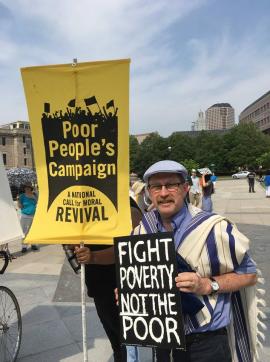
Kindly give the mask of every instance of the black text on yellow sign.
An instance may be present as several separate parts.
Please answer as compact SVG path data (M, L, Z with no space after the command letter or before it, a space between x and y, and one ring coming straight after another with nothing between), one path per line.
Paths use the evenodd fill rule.
M78 241L93 243L111 243L114 236L129 233L131 228L128 193L128 96L129 60L105 62L83 63L73 67L66 65L24 68L22 72L32 132L39 186L39 201L35 219L28 238L28 242L72 243Z

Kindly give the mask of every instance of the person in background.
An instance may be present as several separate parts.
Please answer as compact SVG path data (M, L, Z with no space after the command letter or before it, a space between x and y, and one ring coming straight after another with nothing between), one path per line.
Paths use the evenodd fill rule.
M249 187L249 193L253 192L254 194L255 192L254 187L256 175L256 173L255 173L253 168L251 168L250 167L249 172L247 176Z
M148 206L146 203L145 187L145 183L139 180L133 184L131 188L134 194L134 198L136 202L140 209L143 213L147 211Z
M18 207L21 211L21 216L20 221L23 232L25 236L26 237L31 227L35 212L37 203L37 195L34 193L32 184L30 183L24 183L23 188L24 192L19 195L17 201ZM24 254L27 250L27 245L22 242L22 248L21 250ZM33 251L37 251L39 247L35 244L31 244L31 248Z
M203 211L212 212L213 208L212 200L211 196L214 190L213 184L211 180L211 174L202 174L202 195L203 193L202 200L202 209Z
M217 178L217 177L213 171L211 178L209 179L212 181L214 188L215 189Z
M114 362L127 362L127 355L126 348L120 346L120 324L118 307L115 302L114 291L116 287L116 277L114 251L114 246L106 245L87 245L82 248L75 246L75 254L79 263L81 264L85 264L85 280L89 297L93 298L96 307L97 313L112 347L113 351ZM139 224L142 214L134 199L130 196L130 202L132 225L133 228Z
M189 191L189 199L191 204L197 207L198 207L199 203L200 203L201 195L200 181L199 177L198 177L195 169L192 169L191 176L191 185Z
M266 192L266 197L269 198L270 196L270 170L267 170L266 173L266 177L265 175L264 181Z

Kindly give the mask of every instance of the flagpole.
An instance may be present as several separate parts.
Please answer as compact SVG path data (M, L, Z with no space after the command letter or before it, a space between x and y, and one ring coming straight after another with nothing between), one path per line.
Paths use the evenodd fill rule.
M81 301L82 321L82 329L83 349L83 362L88 362L88 352L87 343L86 322L86 313L85 286L85 264L81 263ZM72 63L72 67L76 67L78 63L76 58L74 58ZM80 249L84 247L84 243L85 242L81 241L80 245ZM76 104L76 95L78 94L75 94L75 106Z
M85 290L85 264L82 263L81 266L81 300L82 320L82 327L83 347L83 353L84 357L83 361L86 362L88 362L88 353L87 342L86 323L86 309ZM84 247L84 243L83 240L80 244L80 248Z

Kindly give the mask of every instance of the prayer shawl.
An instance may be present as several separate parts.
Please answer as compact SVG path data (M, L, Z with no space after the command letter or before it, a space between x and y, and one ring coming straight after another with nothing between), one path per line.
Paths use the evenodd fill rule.
M189 209L192 219L189 225L182 236L181 240L177 241L177 253L195 270L203 277L207 277L221 275L226 273L233 272L236 267L240 265L245 255L249 248L249 240L237 229L236 225L231 222L226 218L216 214L206 213L195 207L190 205ZM258 330L259 326L265 330L265 325L258 319L266 319L265 315L259 309L259 305L264 306L264 300L257 298L258 294L264 294L264 290L251 286L236 292L231 293L232 319L228 329L229 341L232 353L233 362L248 362L255 361L258 357L257 350L257 346L262 346L257 337L259 336L264 340L264 334ZM217 295L209 295L205 296L197 296L205 306L194 316L190 316L188 323L194 328L208 324L211 320L212 314L217 302ZM157 210L153 210L145 214L141 222L133 231L135 235L158 232L157 225L158 220L157 218L158 214ZM263 282L262 278L259 278L258 282Z

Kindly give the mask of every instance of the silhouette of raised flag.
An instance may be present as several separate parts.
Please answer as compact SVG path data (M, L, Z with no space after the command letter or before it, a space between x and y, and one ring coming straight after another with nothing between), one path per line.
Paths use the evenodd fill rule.
M114 107L114 100L109 101L106 105L106 109L110 108L111 107L115 108Z
M50 113L50 103L44 103L44 112L46 113Z
M71 107L75 107L75 99L73 99L69 101L68 106Z
M91 105L96 104L98 103L95 96L92 96L92 97L84 99L86 106L90 106Z

